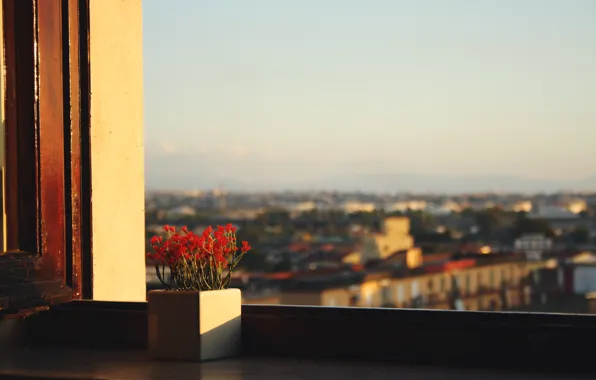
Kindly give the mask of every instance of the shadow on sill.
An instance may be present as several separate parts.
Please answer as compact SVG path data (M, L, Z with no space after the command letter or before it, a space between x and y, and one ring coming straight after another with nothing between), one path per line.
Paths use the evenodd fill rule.
M394 363L389 364L288 358L256 357L242 357L198 363L194 362L151 361L143 351L133 351L111 350L107 351L89 350L29 348L0 356L0 378L7 374L17 378L76 379L125 379L129 380L152 379L222 379L231 380L250 379L269 380L300 379L361 379L368 378L378 380L393 379L408 380L412 379L421 380L441 378L463 380L493 380L506 378L512 380L533 379L537 376L500 370L494 371L467 369L453 369L434 367L420 367L406 366ZM541 376L540 379L573 380L586 379L590 377L549 374Z

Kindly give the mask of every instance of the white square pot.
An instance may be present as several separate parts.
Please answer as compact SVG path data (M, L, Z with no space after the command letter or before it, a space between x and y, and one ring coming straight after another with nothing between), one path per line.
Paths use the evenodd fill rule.
M241 347L241 292L238 288L209 291L172 291L158 290L150 291L148 295L148 347L150 356L155 359L163 359L193 361L199 361L224 358L238 354Z

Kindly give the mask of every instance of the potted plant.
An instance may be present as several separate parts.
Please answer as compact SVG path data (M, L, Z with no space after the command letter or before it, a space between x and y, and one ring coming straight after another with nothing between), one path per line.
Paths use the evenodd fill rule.
M244 240L239 248L237 244L235 227L229 224L227 226L207 227L201 235L195 234L183 226L179 231L173 226L164 226L164 236L156 235L151 240L153 252L147 254L149 260L155 263L157 277L164 286L164 290L153 290L148 293L148 346L151 357L158 359L168 359L198 361L228 357L237 354L240 348L241 330L241 293L239 289L230 289L231 277L233 271L241 259L252 247Z

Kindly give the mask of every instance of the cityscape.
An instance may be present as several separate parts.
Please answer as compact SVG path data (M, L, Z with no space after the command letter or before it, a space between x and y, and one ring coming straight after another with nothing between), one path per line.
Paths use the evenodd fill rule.
M235 224L239 239L249 241L253 249L235 270L231 287L241 288L244 304L257 304L582 313L596 312L591 300L596 287L596 128L596 92L594 6L588 2L519 2L507 5L501 2L387 1L370 6L365 2L250 2L234 0L193 3L176 12L160 2L147 2L144 56L146 243L167 224L200 232L208 225ZM159 286L151 264L147 263L148 289Z
M473 194L451 195L328 192L236 192L218 188L204 191L151 191L146 196L146 246L150 251L150 237L161 232L162 225L186 226L199 234L208 225L232 223L238 228L238 239L249 241L253 247L235 271L232 286L243 289L243 303L351 307L419 308L454 310L504 310L583 313L596 312L590 300L596 287L596 192L564 192L545 194ZM147 277L149 289L160 288L153 268L148 262Z

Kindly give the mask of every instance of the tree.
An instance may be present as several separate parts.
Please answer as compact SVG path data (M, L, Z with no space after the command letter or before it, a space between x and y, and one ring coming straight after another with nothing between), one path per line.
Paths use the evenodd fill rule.
M161 222L161 218L159 218L159 214L157 210L148 210L150 211L146 211L145 215L146 225L156 224L160 224Z
M410 221L410 230L412 235L419 235L428 234L433 225L434 221L433 216L429 214L422 211L417 211L409 210L406 214Z
M256 250L251 250L239 261L238 267L243 269L249 272L270 272L271 268L271 264L267 261L265 256Z
M237 241L247 241L251 244L256 244L260 242L264 236L264 232L262 228L255 225L250 225L250 224L243 227L239 228L236 234Z
M384 216L379 215L377 211L368 212L364 211L357 211L359 212L349 213L349 219L351 222L359 224L368 227L379 227L380 222Z
M282 226L288 225L291 219L289 211L283 209L277 208L273 208L264 212L257 216L256 221L257 221L264 225L275 226L281 225Z
M554 232L549 224L546 220L542 219L530 219L526 217L520 217L514 224L513 229L513 233L515 237L519 237L525 234L541 234L547 237L553 237L555 236Z
M496 208L490 208L476 213L475 217L479 230L479 234L484 237L490 238L496 231L503 227L504 218L503 214L501 210Z
M276 272L285 272L292 271L293 269L293 264L291 259L287 257L284 257L277 263L273 266L273 271Z
M588 243L590 239L590 233L588 229L584 226L577 226L570 232L569 236L575 243L582 244Z

